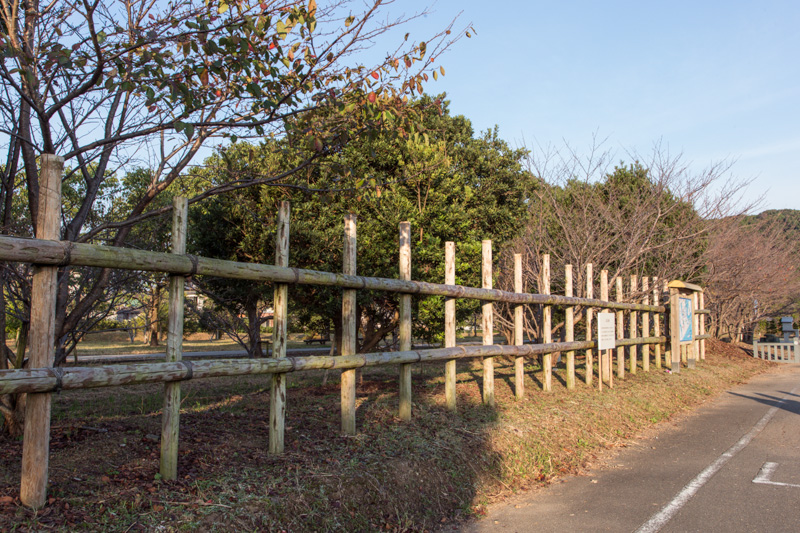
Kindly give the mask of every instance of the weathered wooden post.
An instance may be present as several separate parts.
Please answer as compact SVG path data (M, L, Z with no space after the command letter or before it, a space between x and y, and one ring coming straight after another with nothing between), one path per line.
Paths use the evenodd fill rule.
M166 382L164 388L164 404L162 416L160 474L164 480L175 480L177 476L181 395L181 382ZM169 299L167 340L165 362L178 362L182 360L182 347L184 316L184 299L185 277L178 275L171 275L169 279ZM172 244L171 253L176 254L185 254L188 216L188 199L176 196L173 201Z
M653 290L652 294L653 300L653 305L656 306L660 305L659 279L656 277L653 278ZM661 333L661 326L660 313L656 312L653 315L653 324L654 336L660 337ZM659 369L662 367L661 358L661 343L657 342L654 347L654 353L656 368Z
M638 360L637 346L632 344L629 348L629 372L635 375L637 372ZM630 338L637 338L638 317L636 311L629 311L629 332ZM636 298L635 297L637 290L637 275L630 275L630 296L631 302L635 302Z
M625 350L623 346L618 346L616 350L617 356L617 375L619 379L623 379L625 375ZM616 313L616 334L618 339L624 339L624 311L620 309ZM623 302L623 278L617 275L615 282L616 302Z
M524 396L524 357L519 356L515 358L515 397L521 400ZM518 346L523 345L523 304L518 304L514 306L514 344ZM522 254L514 254L514 291L517 293L523 293L522 260Z
M671 296L671 292L669 288L669 283L666 279L661 281L661 294L660 301L665 304L666 311L664 317L663 328L665 336L670 336L664 344L664 363L665 367L671 370L673 357L672 352L672 328L671 307L672 301Z
M46 501L49 465L49 450L51 407L51 393L46 393L28 394L25 412L20 499L24 505L35 508L41 508ZM33 273L31 299L29 368L42 368L53 367L55 355L55 315L58 267L34 265ZM61 179L63 168L63 158L50 154L41 154L40 165L38 216L36 222L36 239L60 241L61 225Z
M400 364L399 391L399 418L404 421L410 421L412 408L412 365L408 363ZM412 334L411 319L411 294L400 294L399 299L400 308L399 313L399 351L411 351L411 338ZM410 232L410 222L400 222L399 233L399 242L400 246L399 255L399 274L401 280L411 280L411 255Z
M601 377L600 382L605 381L611 386L613 382L613 374L611 366L611 357L610 350L600 350L598 345L598 359L600 363L600 370L599 372ZM604 301L609 301L609 289L608 270L604 269L601 270L600 283L600 299Z
M483 401L485 405L495 406L494 385L494 372L493 357L483 357ZM492 289L492 240L482 240L482 287L486 289ZM482 305L482 336L484 345L493 345L493 304L485 301Z
M688 368L695 368L695 357L694 348L696 327L695 323L696 319L696 294L702 291L702 288L696 285L675 280L668 284L670 295L670 349L672 353L672 372L679 372L681 361L685 362Z
M642 312L642 317L641 332L643 337L650 337L650 320L651 312ZM642 359L643 371L649 372L650 354L650 345L645 343L642 347ZM644 305L649 305L649 277L642 277L642 290L644 295L642 301Z
M575 389L575 351L568 351L566 354L566 369L567 367L566 383L567 389ZM565 342L574 342L574 306L568 306L565 310ZM565 296L569 297L573 297L573 276L572 265L568 264L565 267Z
M590 348L585 350L585 362L586 370L585 381L587 385L591 386L592 382L593 368L592 354L593 350ZM586 266L586 293L585 297L588 299L593 299L593 279L592 264L588 263ZM592 309L587 306L585 310L586 328L585 340L590 341L592 337Z
M286 374L272 374L270 394L270 417L269 454L282 454L284 450L285 415L286 407ZM288 317L288 284L282 283L276 283L274 287L274 296L273 307L274 311L273 330L272 357L280 359L286 357ZM289 267L290 202L282 201L279 208L277 223L275 255L275 265L281 267Z
M705 336L706 332L706 314L701 314L699 317L699 328L698 332L700 336ZM700 340L699 349L699 356L700 360L705 360L705 347L706 339L704 338ZM699 309L705 310L704 297L704 291L700 291L698 295L699 301Z
M341 403L342 433L346 435L356 435L356 369L342 370L341 381ZM356 289L344 289L342 299L342 356L348 356L355 355L357 342L356 303ZM343 274L348 275L356 275L357 269L356 258L357 243L356 224L356 215L351 213L345 216L345 231L343 261Z
M542 358L543 370L543 391L552 391L552 373L553 353L545 353ZM543 341L546 345L552 343L552 307L549 305L543 305ZM542 293L548 295L551 293L550 282L550 254L543 254L541 271L542 281Z
M699 360L700 346L700 341L696 338L699 334L699 321L700 315L697 313L699 301L699 291L694 291L691 296L693 309L692 324L694 335L694 339L691 345L691 357L695 363Z
M456 411L456 397L457 361L454 359L445 362L445 394L447 407L452 411ZM456 347L456 299L448 296L445 301L445 347ZM455 285L455 242L446 242L445 249L445 284L450 285Z
M671 364L671 371L674 373L679 373L681 364L681 349L680 345L678 308L679 304L679 296L677 288L669 286L670 315L670 342Z

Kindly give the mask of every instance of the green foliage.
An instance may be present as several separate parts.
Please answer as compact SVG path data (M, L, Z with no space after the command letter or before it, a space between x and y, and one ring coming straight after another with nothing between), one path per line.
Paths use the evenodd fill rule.
M476 137L467 118L450 116L443 101L426 97L412 104L420 116L425 133L416 140L402 139L390 134L356 139L328 161L306 171L303 186L314 193L277 186L241 192L194 210L192 245L196 251L216 257L269 263L273 262L274 220L279 200L292 200L290 265L325 271L342 271L342 220L348 212L358 216L358 272L363 275L396 278L398 270L398 227L402 220L412 223L412 279L439 282L444 280L444 241L454 240L457 248L457 283L476 286L480 283L480 240L494 239L496 250L520 229L526 214L524 188L528 180L520 165L525 151L511 149L493 130ZM214 176L216 172L233 172L243 180L254 179L262 173L277 174L281 167L293 164L280 157L281 143L271 141L254 146L239 143L207 162L207 170L196 173ZM293 287L289 297L302 324L312 325L319 315L336 320L340 312L340 291L321 287ZM377 332L393 330L397 305L395 297L360 290L358 303L362 318ZM443 324L441 300L433 298L416 301L417 334L438 337ZM462 319L475 310L478 304L458 306ZM293 143L297 139L290 136L286 142ZM244 297L252 294L241 288ZM256 298L259 287L251 291Z

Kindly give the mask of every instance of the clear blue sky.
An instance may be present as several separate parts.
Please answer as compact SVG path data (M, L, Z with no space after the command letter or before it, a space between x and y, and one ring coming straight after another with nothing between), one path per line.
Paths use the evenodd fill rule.
M477 131L500 125L500 135L513 145L569 143L580 150L590 146L593 133L608 139L605 146L617 151L621 160L630 149L646 153L658 139L673 153L682 152L697 170L723 158L737 159L732 171L738 178L754 178L751 194L767 193L762 209L800 208L800 4L797 0L721 1L580 1L440 0L435 3L413 0L399 0L389 8L394 13L411 12L430 6L431 14L405 28L415 40L424 37L462 11L459 24L473 23L478 35L460 41L441 59L448 75L426 85L427 93L448 92L452 112L470 117Z

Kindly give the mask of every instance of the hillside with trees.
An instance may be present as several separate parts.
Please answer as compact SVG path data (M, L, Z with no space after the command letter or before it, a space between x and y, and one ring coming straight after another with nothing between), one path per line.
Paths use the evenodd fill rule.
M782 315L797 313L800 300L800 272L797 267L800 254L800 210L768 210L759 214L724 219L711 235L708 249L704 256L706 271L703 278L712 311L712 333L717 336L740 340L750 336L758 323L766 319L773 319Z

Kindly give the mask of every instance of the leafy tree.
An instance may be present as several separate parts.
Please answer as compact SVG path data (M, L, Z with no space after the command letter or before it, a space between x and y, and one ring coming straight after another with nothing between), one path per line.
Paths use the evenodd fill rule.
M71 201L63 223L62 239L82 242L99 241L118 246L125 245L134 224L170 210L156 201L184 173L197 154L212 142L246 137L285 136L291 129L303 152L280 176L263 177L256 184L290 179L295 172L336 151L361 133L383 128L407 133L414 132L414 119L406 114L405 96L421 90L429 72L439 68L438 57L453 40L449 27L426 42L407 40L380 62L363 64L358 53L385 33L409 20L387 18L382 0L359 4L341 1L318 7L315 0L191 0L176 2L141 0L55 0L51 2L0 0L0 140L7 155L2 183L3 228L9 228L9 201L23 194L32 234L38 221L38 153L58 154L67 160L65 179L81 182L80 193ZM57 364L67 356L69 336L108 296L113 276L106 268L90 275L67 268L60 270L58 312L56 320ZM128 208L107 219L95 219L107 180L135 165L150 169L152 179L145 188L130 193ZM242 186L235 181L198 191L192 202ZM68 287L77 276L86 276L80 293L67 303ZM22 172L24 190L16 178Z
M424 133L414 139L400 139L387 134L356 140L324 163L305 172L303 188L265 188L257 199L248 192L232 202L246 211L234 231L229 228L213 243L225 249L216 251L208 244L197 249L196 253L215 253L219 257L230 257L233 252L261 262L273 262L273 227L277 202L281 199L292 199L290 265L334 272L342 270L342 220L346 213L358 214L358 271L366 276L397 277L398 224L408 220L412 227L412 279L440 282L444 280L444 241L456 240L459 257L458 282L475 285L480 281L480 240L491 237L499 244L511 238L525 219L524 186L528 183L520 164L525 152L509 148L494 130L476 137L467 118L450 116L445 101L425 97L413 104L420 111ZM397 325L397 300L392 295L359 291L358 310L363 338L359 350L372 351ZM257 147L237 144L208 164L208 170L219 167L221 172L233 171L250 179L280 163L274 142ZM340 291L322 287L294 287L290 297L295 314L304 325L321 315L331 322L340 340ZM443 303L434 297L416 302L416 334L434 338L441 335ZM210 235L223 214L206 218L198 217L192 223L195 236ZM459 306L462 317L474 311L475 307ZM191 242L196 245L202 241L192 238Z

